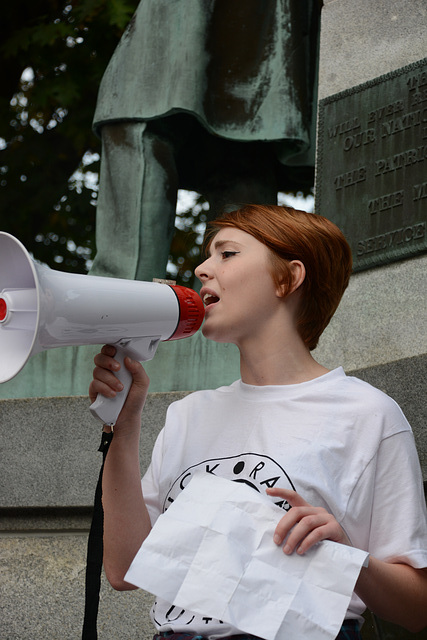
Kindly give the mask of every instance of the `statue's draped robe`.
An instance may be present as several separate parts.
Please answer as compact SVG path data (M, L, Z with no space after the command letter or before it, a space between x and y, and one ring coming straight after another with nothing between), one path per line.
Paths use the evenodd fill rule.
M162 130L172 131L186 126L176 114L191 114L211 136L240 142L263 141L275 142L275 153L282 164L313 166L313 100L317 51L318 7L314 0L142 0L115 52L102 80L94 122L97 132L104 123L131 120L154 122L162 118ZM198 144L204 143L203 135Z

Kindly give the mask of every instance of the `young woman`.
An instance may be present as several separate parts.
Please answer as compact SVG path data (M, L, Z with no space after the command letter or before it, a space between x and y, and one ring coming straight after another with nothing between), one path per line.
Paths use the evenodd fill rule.
M339 228L323 217L283 207L249 205L215 220L207 244L208 258L196 269L206 310L203 332L208 339L236 344L240 351L241 379L228 387L193 393L169 408L165 427L158 437L150 466L141 485L138 448L142 410L150 382L141 365L128 359L125 364L133 376L133 385L115 428L102 479L105 518L104 565L108 579L116 589L132 589L123 576L159 514L171 503L194 471L205 469L229 479L243 481L268 495L285 510L271 543L283 546L284 554L302 554L319 541L326 539L370 551L369 565L361 570L339 639L358 638L361 616L366 606L381 617L415 631L427 626L427 523L420 468L410 427L395 401L364 382L345 375L341 368L330 371L314 360L311 353L335 311L349 281L351 270L351 251ZM174 608L171 604L157 598L151 614L160 636L218 638L235 636L242 632L227 624ZM122 387L113 373L119 369L113 346L105 346L95 360L94 378L90 386L91 400L99 393L112 398Z

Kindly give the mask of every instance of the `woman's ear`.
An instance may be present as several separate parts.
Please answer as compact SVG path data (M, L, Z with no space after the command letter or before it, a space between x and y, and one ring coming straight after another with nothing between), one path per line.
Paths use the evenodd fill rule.
M292 287L289 293L296 291L303 283L305 279L306 275L306 271L305 266L300 260L294 260L290 262L290 266L292 271L293 278L292 283Z
M290 283L283 283L279 286L278 290L278 294L281 298L289 295L298 289L303 283L305 279L306 273L305 267L303 263L299 260L291 260L288 264L291 276Z

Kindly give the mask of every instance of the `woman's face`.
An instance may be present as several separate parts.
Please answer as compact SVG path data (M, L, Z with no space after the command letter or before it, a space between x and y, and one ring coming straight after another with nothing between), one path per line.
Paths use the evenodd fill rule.
M270 328L272 319L276 317L283 301L271 275L271 254L268 248L251 235L237 228L225 227L216 234L210 247L210 255L195 271L196 275L202 283L201 296L205 305L205 319L202 331L206 337L219 342L230 342L239 345L246 339L260 337Z

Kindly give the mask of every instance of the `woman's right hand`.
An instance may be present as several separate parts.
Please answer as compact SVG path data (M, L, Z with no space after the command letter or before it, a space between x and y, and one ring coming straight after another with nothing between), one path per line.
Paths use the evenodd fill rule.
M142 410L144 406L149 386L149 378L142 365L138 362L126 357L124 361L125 366L131 374L133 380L127 398L116 422L114 430L118 429L122 431L128 428L134 429L137 424L139 429ZM95 367L93 373L93 379L90 384L89 389L89 395L91 402L94 402L99 393L107 398L112 398L122 391L123 385L114 374L120 370L120 364L114 357L116 353L116 348L111 345L105 345L98 354L94 358Z

